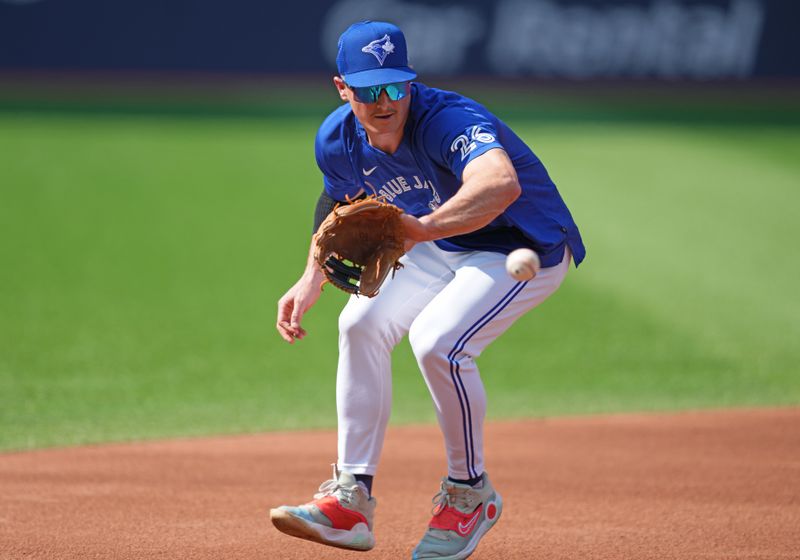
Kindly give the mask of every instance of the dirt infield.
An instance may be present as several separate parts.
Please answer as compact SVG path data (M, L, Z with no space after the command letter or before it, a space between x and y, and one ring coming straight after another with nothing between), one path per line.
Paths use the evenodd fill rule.
M553 419L495 423L487 427L488 468L506 503L502 520L482 542L472 559L630 559L634 558L715 559L800 559L800 409L780 409ZM334 432L286 433L62 449L0 455L0 558L160 558L227 559L408 558L428 519L430 502L444 468L441 437L435 427L391 428L374 491L380 502L376 516L377 547L367 554L341 551L283 536L271 526L266 512L270 506L305 501L329 474L328 464L336 458Z

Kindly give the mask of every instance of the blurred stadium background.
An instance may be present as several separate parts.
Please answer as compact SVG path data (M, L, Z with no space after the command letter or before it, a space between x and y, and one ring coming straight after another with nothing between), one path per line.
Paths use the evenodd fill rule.
M512 125L544 161L575 215L587 242L588 260L552 301L521 321L481 358L492 418L708 407L791 405L800 404L800 301L797 296L800 183L800 65L796 29L800 4L777 0L511 0L448 2L353 0L277 3L240 0L213 2L0 0L0 449L14 449L112 440L334 426L336 315L345 298L329 288L306 320L310 337L291 348L273 330L275 303L301 272L321 180L313 159L313 132L338 101L330 84L339 32L364 18L393 20L406 31L412 63L424 82L474 96ZM408 349L396 352L394 423L433 422L433 410Z

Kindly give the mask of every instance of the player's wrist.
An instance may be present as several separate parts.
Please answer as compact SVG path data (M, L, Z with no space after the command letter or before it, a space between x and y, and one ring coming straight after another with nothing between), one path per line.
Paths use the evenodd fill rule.
M315 263L313 265L308 267L302 276L301 281L314 288L321 290L325 280L325 275Z
M436 239L435 231L428 216L424 216L420 218L414 217L404 213L402 216L406 237L415 242L424 242Z

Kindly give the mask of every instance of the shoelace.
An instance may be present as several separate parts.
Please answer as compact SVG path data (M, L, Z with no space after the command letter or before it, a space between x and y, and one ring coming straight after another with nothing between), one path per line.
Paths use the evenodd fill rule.
M468 489L463 489L452 486L448 486L442 481L439 492L432 498L433 507L431 513L435 516L443 512L447 506L454 507L460 510L461 508L471 510L474 499L474 493Z
M319 486L318 493L314 494L314 499L320 499L330 495L336 494L341 500L349 504L354 502L358 488L356 487L348 488L340 485L337 479L330 479Z

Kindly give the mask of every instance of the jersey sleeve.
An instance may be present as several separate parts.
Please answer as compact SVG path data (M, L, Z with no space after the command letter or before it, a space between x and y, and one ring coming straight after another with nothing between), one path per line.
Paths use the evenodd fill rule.
M342 136L343 132L340 122L332 121L329 117L320 128L315 139L315 155L317 164L323 175L323 183L325 192L332 198L338 201L344 201L348 197L354 198L361 188L356 181L349 155L345 148L346 143Z
M422 137L426 152L440 165L449 169L460 180L467 163L493 148L503 148L498 138L497 127L489 116L469 106L454 105L443 109L427 121Z

